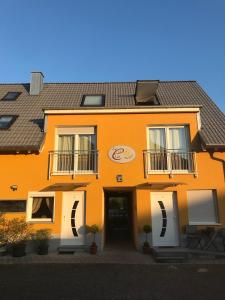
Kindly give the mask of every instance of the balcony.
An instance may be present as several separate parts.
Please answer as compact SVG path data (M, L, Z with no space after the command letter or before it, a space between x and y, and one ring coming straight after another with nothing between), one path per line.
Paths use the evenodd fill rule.
M49 172L48 176L49 178L53 175L66 175L87 174L96 174L98 177L98 150L93 150L85 151L77 150L75 151L53 151L49 152Z
M197 171L196 166L196 152L180 152L176 150L169 150L161 152L155 152L147 149L144 153L145 175L146 179L148 174L182 174L191 173L195 175Z

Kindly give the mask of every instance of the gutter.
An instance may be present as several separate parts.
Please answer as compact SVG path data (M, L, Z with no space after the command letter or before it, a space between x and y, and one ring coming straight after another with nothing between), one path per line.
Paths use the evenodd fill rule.
M115 108L111 107L109 108L103 107L93 108L87 107L89 108L69 109L63 109L61 108L57 109L47 108L43 109L45 115L54 115L71 114L69 115L75 114L73 115L80 114L137 114L142 113L140 114L157 113L198 113L200 110L201 106L198 105L194 106L164 106L156 105L154 106L146 106L123 108Z
M3 154L39 154L40 150L40 145L16 145L14 146L0 146L0 153Z

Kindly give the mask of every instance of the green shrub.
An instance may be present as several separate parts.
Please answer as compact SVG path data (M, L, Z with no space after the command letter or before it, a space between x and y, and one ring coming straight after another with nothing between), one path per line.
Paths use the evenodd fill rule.
M23 243L28 240L31 239L32 231L32 226L28 223L22 218L21 219L17 218L13 218L15 219L5 221L5 234L6 242L9 244L18 244Z
M98 225L94 224L90 226L87 225L86 228L87 232L93 234L93 242L95 242L95 237L96 233L100 232L99 231L99 229Z

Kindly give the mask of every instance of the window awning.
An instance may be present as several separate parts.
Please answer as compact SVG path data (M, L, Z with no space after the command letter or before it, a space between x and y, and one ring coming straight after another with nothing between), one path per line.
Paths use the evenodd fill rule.
M151 182L151 183L148 182L146 183L135 186L138 188L142 188L157 189L159 190L171 187L174 187L179 185L183 185L186 183L180 182L153 182L155 183Z
M85 187L90 183L84 182L86 183L57 183L49 186L41 190L42 191L72 191L76 189L76 188Z

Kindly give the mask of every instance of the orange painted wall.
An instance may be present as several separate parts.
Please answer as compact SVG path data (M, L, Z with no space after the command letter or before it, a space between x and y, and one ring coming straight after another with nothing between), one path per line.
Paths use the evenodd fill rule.
M89 182L88 187L79 189L87 191L87 207L86 216L87 224L97 223L104 230L104 196L103 189L118 188L118 189L129 188L134 191L135 199L136 218L133 223L137 224L135 235L137 238L137 232L140 231L143 225L150 222L150 190L146 189L134 188L138 185L148 182L181 182L185 184L176 187L165 189L165 191L177 191L180 226L188 223L187 208L187 202L186 191L189 189L217 189L220 222L225 226L225 197L224 174L222 162L211 159L209 153L205 152L201 152L197 153L197 162L198 176L196 179L192 174L180 175L174 175L173 179L166 175L149 175L147 179L144 176L143 150L147 149L147 138L146 127L156 125L181 125L185 124L189 125L190 130L191 148L199 149L197 134L197 121L195 113L178 113L152 114L148 114L122 114L80 115L52 115L48 116L47 125L47 132L44 147L39 155L31 154L23 155L19 154L15 155L0 155L0 199L27 199L28 192L39 191L52 184L66 182ZM54 150L55 136L55 128L59 126L97 126L97 148L99 151L99 167L100 176L98 180L95 175L76 175L74 179L70 176L52 176L48 181L48 152ZM108 156L108 152L111 147L119 144L131 146L136 152L136 158L131 162L123 164L118 164L110 160ZM55 234L60 234L61 218L62 196L61 192L57 192L56 199L56 216L54 224L35 224L34 228L47 227L52 228ZM116 174L122 174L124 179L122 183L116 182ZM215 157L225 160L225 153L215 153ZM13 192L9 187L13 184L18 184L18 190Z

